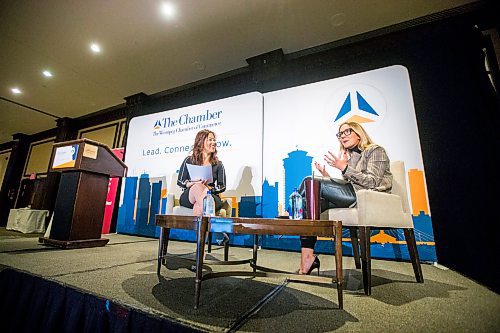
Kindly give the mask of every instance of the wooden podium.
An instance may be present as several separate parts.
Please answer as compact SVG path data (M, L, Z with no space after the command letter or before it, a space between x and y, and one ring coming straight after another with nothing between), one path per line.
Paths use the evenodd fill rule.
M109 177L122 177L126 175L127 167L111 150L107 145L87 139L78 139L54 144L49 171L54 172L61 172L61 176L54 209L49 237L40 237L38 242L48 245L64 248L73 248L96 247L106 245L109 239L100 238L108 189Z

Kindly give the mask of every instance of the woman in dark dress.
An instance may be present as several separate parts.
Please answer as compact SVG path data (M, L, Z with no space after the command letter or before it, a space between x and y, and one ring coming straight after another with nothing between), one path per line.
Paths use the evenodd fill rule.
M194 215L202 215L202 204L208 190L210 190L214 199L217 212L223 206L219 194L225 191L226 187L226 176L223 164L217 157L216 140L215 133L205 129L198 132L196 136L191 154L184 159L181 165L178 177L177 184L184 190L180 197L180 205L188 208L192 208ZM192 180L189 174L186 164L190 164L202 166L207 165L212 166L213 182L208 183L206 180Z

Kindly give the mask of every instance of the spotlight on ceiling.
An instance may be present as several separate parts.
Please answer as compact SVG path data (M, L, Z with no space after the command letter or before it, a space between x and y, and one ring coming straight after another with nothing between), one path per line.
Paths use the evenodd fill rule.
M167 18L171 18L175 17L176 13L176 9L174 5L170 2L162 2L160 6L160 11L163 16Z
M21 94L22 91L18 88L16 87L14 88L12 88L11 91L12 93L17 94Z
M51 77L54 75L50 72L51 71L45 70L41 73L46 77Z
M99 44L95 43L91 43L90 48L92 51L92 52L96 53L100 53L101 52L101 48L100 48Z

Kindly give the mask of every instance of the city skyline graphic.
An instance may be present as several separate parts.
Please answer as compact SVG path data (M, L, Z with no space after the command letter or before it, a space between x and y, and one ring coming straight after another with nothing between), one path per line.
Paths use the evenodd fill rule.
M151 177L146 172L138 177L126 177L124 182L123 199L118 214L117 232L154 237L159 237L159 228L155 227L154 214L165 214L167 199L165 187L167 177ZM284 185L279 182L270 183L265 177L262 184L262 196L242 196L235 204L233 199L233 216L274 218L280 214L282 208L287 208L287 199L294 188L299 186L301 181L312 173L312 158L307 151L297 149L290 152L282 159ZM425 188L424 174L421 170L411 169L406 172L408 176L412 215L420 260L436 262L435 245ZM371 230L371 253L373 257L386 258L409 259L408 251L402 229L393 229L388 231L378 230ZM300 247L299 236L262 236L261 245L268 248L299 251ZM171 230L171 238L180 240L195 241L195 232L184 230ZM251 246L253 242L253 237L246 235L236 235L231 237L231 244L242 246ZM317 252L332 253L331 239L320 238L316 247ZM346 254L352 254L349 232L343 230L343 249ZM285 197L279 198L279 186L284 186Z

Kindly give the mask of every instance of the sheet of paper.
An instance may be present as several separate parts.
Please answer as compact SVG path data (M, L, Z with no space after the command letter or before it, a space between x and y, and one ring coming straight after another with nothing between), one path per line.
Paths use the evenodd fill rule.
M97 159L98 147L99 146L92 145L85 143L84 146L83 157L91 158L93 159Z
M53 169L60 168L65 168L74 167L77 157L79 145L72 145L68 146L57 147L56 149L52 167Z
M201 166L189 164L186 164L190 175L191 180L195 181L196 180L207 180L209 184L213 182L212 167L211 165L205 166Z

